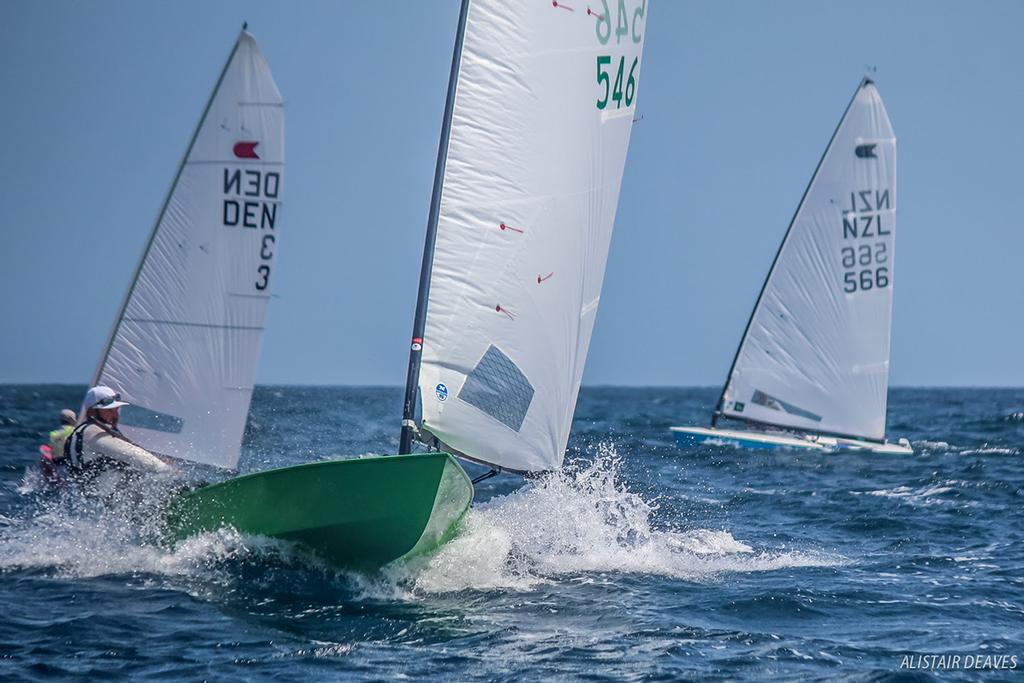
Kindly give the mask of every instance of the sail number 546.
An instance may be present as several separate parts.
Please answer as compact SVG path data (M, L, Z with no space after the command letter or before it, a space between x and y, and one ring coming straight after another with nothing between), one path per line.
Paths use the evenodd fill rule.
M623 80L626 56L620 57L615 74L614 85L611 76L611 71L605 69L612 65L612 56L597 56L597 82L599 86L603 86L603 96L596 101L597 108L603 110L608 106L610 100L614 102L616 110L624 105L629 108L634 100L636 87L635 70L638 64L638 57L634 58L630 67L624 85Z
M624 36L629 36L633 43L638 43L642 40L641 22L645 14L646 0L642 1L634 10L631 17L626 8L626 0L618 0L616 9L615 28L614 34L616 39L616 43L620 43ZM613 22L608 0L601 0L602 11L594 12L588 7L588 13L597 18L596 30L597 38L602 45L607 44L612 35Z

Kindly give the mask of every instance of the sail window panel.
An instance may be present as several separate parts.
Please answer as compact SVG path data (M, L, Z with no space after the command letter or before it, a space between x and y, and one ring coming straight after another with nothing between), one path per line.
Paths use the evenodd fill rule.
M822 418L821 416L777 398L769 395L764 392L759 390L755 390L751 399L751 403L767 407L774 410L778 410L816 422L821 422ZM737 412L742 410L742 403L740 403Z
M173 434L179 434L183 431L184 423L183 418L152 410L143 406L130 404L121 409L120 416L120 425L134 427Z
M458 398L482 411L518 433L520 429L534 397L534 388L519 367L495 346L491 345L468 377L461 389Z

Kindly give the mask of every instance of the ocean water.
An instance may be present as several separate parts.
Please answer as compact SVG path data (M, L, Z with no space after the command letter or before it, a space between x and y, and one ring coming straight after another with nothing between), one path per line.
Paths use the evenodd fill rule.
M1024 667L1024 389L897 389L890 392L889 436L910 438L915 456L747 452L725 447L678 450L667 427L705 422L717 390L586 388L581 392L565 472L526 482L508 474L484 482L457 538L432 556L367 576L336 571L290 545L223 531L162 548L150 534L153 511L100 508L73 496L40 493L32 468L38 446L61 407L78 405L84 386L0 386L0 679L332 680L337 679L544 680L669 680L700 678L739 680L941 680L976 677L1017 680ZM254 395L242 470L396 449L400 393L396 388L260 387ZM963 671L966 664L1015 665L1017 670ZM906 668L943 663L929 656L946 656L944 671Z

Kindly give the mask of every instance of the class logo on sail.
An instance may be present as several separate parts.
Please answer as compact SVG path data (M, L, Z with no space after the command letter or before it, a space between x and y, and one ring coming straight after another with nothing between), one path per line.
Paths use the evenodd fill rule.
M235 157L242 159L260 159L255 149L259 142L257 141L239 141L234 145L233 150Z
M867 159L872 159L877 158L876 149L877 145L875 142L870 144L863 144L855 146L855 154L858 158Z

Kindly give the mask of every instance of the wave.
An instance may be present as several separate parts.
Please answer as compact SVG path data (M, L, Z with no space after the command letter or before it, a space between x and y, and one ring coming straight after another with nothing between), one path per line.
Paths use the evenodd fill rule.
M958 446L945 441L918 440L912 443L918 455L944 454L965 455L1021 455L1021 449L1007 446L992 445L987 442L977 446Z
M774 549L759 550L722 529L661 529L656 523L657 501L649 501L629 490L620 477L620 461L613 448L603 443L595 460L570 463L565 469L529 483L509 495L498 497L471 509L458 536L432 555L386 568L383 580L366 584L366 590L408 594L497 589L524 590L571 576L614 573L659 575L694 581L710 580L728 573L771 571L789 568L834 566L846 563L844 558L814 551Z
M60 579L142 574L196 579L199 585L187 590L205 593L213 587L234 583L234 575L248 567L287 564L351 585L363 596L392 598L470 590L528 591L541 584L563 580L590 581L603 574L640 574L665 576L692 581L708 581L729 573L761 572L800 567L826 567L847 563L844 558L811 550L764 549L734 537L727 529L665 528L657 522L658 504L630 491L620 475L621 462L611 446L603 445L594 460L572 462L563 470L529 482L517 491L472 507L457 537L430 555L395 564L370 577L334 570L296 546L281 541L244 535L229 529L199 535L171 546L162 541L162 507L167 492L153 491L144 505L107 506L66 490L55 496L36 496L37 503L17 518L0 522L0 572L35 569Z
M900 502L916 507L943 505L959 507L976 507L979 502L966 498L969 489L983 488L985 484L963 480L945 479L940 481L935 481L915 487L904 485L889 488L866 491L851 491L851 495L863 495L894 499Z
M960 451L960 455L985 455L989 454L1002 455L1020 455L1020 449L1007 447L993 446L986 445L975 448L968 448Z
M39 491L40 484L29 472L18 489L28 498L28 504L17 517L5 517L0 524L0 573L19 571L37 571L55 578L89 579L103 576L148 574L169 577L191 577L229 580L217 574L229 565L250 561L265 563L270 558L292 560L300 552L289 544L271 539L247 536L230 529L198 535L173 545L165 541L163 513L171 488L160 482L151 481L131 491L131 497L96 499L70 488L53 491Z
M938 441L924 440L914 440L913 445L916 451L920 452L939 451L944 451L955 450L955 447L948 442L944 441Z
M945 482L941 484L935 484L914 488L906 486L899 486L888 489L882 489L863 492L851 492L855 495L866 495L879 497L900 499L915 505L946 504L954 502L947 499L931 499L934 497L953 492L957 490L953 482Z

